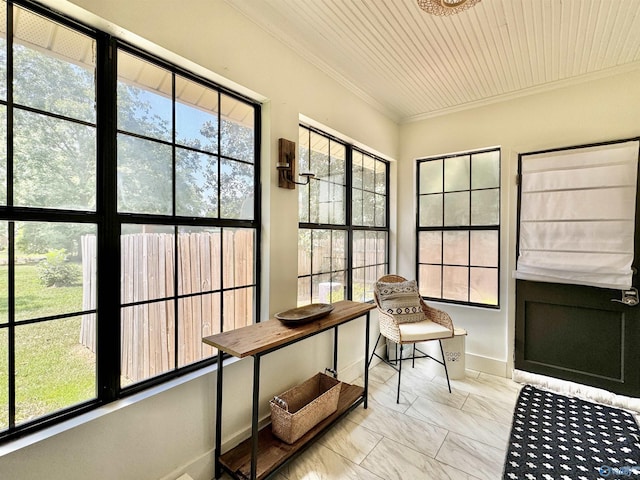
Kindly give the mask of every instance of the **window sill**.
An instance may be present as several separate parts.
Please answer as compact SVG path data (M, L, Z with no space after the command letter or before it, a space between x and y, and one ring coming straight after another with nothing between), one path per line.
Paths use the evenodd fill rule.
M110 403L78 416L8 442L0 447L0 458L53 437L60 434L132 405L138 403L201 377L217 371L217 363L173 379L135 394ZM231 357L224 360L224 366L237 362L239 358Z

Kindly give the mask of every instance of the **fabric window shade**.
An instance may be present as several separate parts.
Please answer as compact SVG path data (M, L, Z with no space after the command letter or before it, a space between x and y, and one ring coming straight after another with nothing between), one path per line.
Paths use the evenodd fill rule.
M534 154L521 155L521 188L519 254L514 275L518 279L622 289L630 288L632 283L632 264L634 257L634 240L637 169L640 142L635 140L605 145Z

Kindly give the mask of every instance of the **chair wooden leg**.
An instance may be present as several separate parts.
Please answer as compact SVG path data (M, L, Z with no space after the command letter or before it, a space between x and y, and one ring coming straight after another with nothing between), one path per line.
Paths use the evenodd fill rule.
M450 394L451 392L451 388L448 373L445 357L441 340L439 340L440 347L442 356L443 365L445 369L445 372L448 386L449 392Z

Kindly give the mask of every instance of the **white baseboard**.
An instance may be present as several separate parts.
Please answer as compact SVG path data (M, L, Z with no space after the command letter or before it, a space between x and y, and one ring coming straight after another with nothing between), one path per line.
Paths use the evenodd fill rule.
M355 380L363 375L366 361L368 361L368 357L367 359L362 359L340 368L338 373L338 377L342 382L351 383ZM376 348L376 353L381 356L386 355L386 345L384 344ZM379 358L374 356L372 360L371 366L375 366L381 361Z
M161 480L185 480L189 479L194 480L212 480L214 473L214 452L213 449L202 454L191 461L187 464L180 467L160 479Z
M506 378L510 376L507 371L507 362L488 357L481 356L473 354L467 353L465 354L466 363L465 368L468 369L473 370Z

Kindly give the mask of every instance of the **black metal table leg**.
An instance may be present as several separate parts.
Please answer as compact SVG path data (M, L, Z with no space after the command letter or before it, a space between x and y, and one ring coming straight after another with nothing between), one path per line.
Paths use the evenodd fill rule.
M336 376L337 376L338 368L338 364L337 366L338 360L338 326L334 326L334 337L333 358L333 371L334 371Z
M367 310L366 317L365 345L364 378L364 407L366 410L368 403L368 364L367 360L369 353L368 354L369 346L369 341L370 319L370 312Z
M222 396L223 374L223 352L218 349L218 367L217 372L216 395L216 414L215 437L216 437L215 444L215 478L217 479L221 476L222 472L220 461L221 451L221 443L222 427L221 423L222 415Z
M258 443L258 433L259 397L260 365L260 355L254 355L253 389L252 424L252 451L251 462L250 479L255 480L257 477Z

